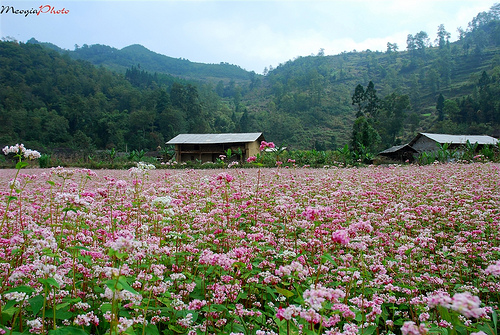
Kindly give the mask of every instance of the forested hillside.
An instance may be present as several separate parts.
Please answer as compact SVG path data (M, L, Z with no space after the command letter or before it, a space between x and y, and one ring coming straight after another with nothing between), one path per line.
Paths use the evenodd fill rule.
M268 85L266 105L262 106L262 99L249 99L250 108L249 124L265 125L265 120L273 120L265 130L272 131L277 142L300 143L308 148L327 149L338 147L352 142L352 127L356 119L365 129L365 143L369 143L375 151L409 140L418 131L499 135L500 107L500 6L496 5L488 12L479 13L460 34L460 41L449 43L450 34L442 25L437 27L435 37L422 31L408 36L406 50L398 51L404 47L388 42L386 52L355 51L333 56L323 56L321 51L315 56L301 57L283 64L270 72L266 78ZM372 95L372 106L367 106L370 97L357 96L363 101L353 104L353 97L359 85ZM370 82L374 85L369 89Z
M208 64L192 62L186 59L173 58L153 52L141 45L131 45L121 49L117 49L109 46L99 44L78 46L72 51L62 49L50 43L42 43L33 38L26 43L33 44L40 44L64 54L68 54L71 58L88 61L95 65L102 66L117 72L123 73L132 66L140 66L146 71L151 72L166 73L187 79L202 80L208 82L213 82L221 79L227 81L233 80L238 81L248 81L251 74L238 66L222 62L218 64Z
M153 150L177 134L187 132L264 132L266 139L293 149L334 149L349 144L354 150L376 152L392 145L407 142L418 131L500 135L500 5L494 5L489 12L479 13L460 34L460 40L450 43L450 34L442 25L438 27L434 37L423 31L408 35L406 47L388 42L386 52L354 51L326 57L321 50L316 56L299 57L271 69L262 76L228 64L206 65L162 56L137 45L120 50L100 45L78 47L70 52L49 44L30 40L28 44L0 41L0 146L22 141L33 148L48 150L57 147L71 148L84 152L95 149L138 150Z
M234 130L232 118L233 109L224 103L210 86L185 81L166 75L152 75L133 67L122 75L84 61L77 61L36 44L20 44L12 42L0 42L0 142L4 146L10 143L23 142L35 148L66 147L84 151L106 148L148 150L163 146L167 140L181 132L224 132Z

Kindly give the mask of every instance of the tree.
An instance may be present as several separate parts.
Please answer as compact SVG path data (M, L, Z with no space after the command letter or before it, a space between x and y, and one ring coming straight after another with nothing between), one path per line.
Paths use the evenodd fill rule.
M442 49L449 45L449 40L451 36L451 34L445 30L445 28L443 24L438 25L438 29L436 41L438 45L439 49Z
M360 84L358 84L355 89L355 91L352 97L352 105L356 105L358 106L358 110L355 117L359 117L363 115L363 104L365 100L365 92L363 86Z
M396 52L398 51L398 47L397 43L392 43L388 42L387 44L387 48L386 53L390 54L391 53Z
M430 46L429 38L427 33L423 31L418 32L420 33L415 34L414 41L415 44L419 55L421 56L425 56L426 50L426 48Z
M380 106L380 101L376 93L373 82L371 81L370 81L365 91L364 98L365 102L366 100L365 112L364 114L369 116L372 117L376 117Z
M396 144L396 138L401 132L403 128L403 123L407 116L407 112L411 109L410 99L408 95L403 95L393 92L381 101L381 116L376 123L382 142L382 146L390 146Z
M407 51L411 54L409 55L414 55L417 47L414 36L412 34L408 34L407 37Z
M352 150L355 152L360 153L367 150L370 152L374 152L376 148L380 141L380 137L378 133L369 122L365 116L361 116L356 119L353 126L351 142Z
M444 104L445 100L443 95L441 94L439 94L437 101L436 108L438 117L438 121L443 121L444 119Z
M352 131L351 144L353 151L357 152L358 154L367 151L372 152L376 147L380 141L380 137L377 131L373 128L374 118L378 115L378 111L380 106L380 101L376 94L373 82L370 81L365 91L360 84L356 86L355 91L352 97L352 105L357 105L358 109Z

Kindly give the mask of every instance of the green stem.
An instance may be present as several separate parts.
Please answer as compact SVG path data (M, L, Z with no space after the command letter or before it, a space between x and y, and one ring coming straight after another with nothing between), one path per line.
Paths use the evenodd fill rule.
M0 233L2 232L4 225L7 219L8 209L9 211L10 204L13 198L13 194L15 187L15 183L20 172L20 167L17 171L15 176L10 187L10 192L8 197L6 206L2 222L0 225Z

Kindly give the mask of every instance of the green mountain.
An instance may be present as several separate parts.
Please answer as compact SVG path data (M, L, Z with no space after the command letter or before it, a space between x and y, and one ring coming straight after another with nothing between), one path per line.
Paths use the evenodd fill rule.
M226 63L214 64L208 64L192 62L186 59L179 59L170 57L153 52L141 45L136 44L119 49L104 45L97 44L89 46L85 44L81 47L77 47L72 51L62 49L50 43L40 42L33 38L26 43L43 45L62 53L67 53L71 58L89 61L91 63L98 66L103 66L114 71L122 73L133 66L138 66L146 71L151 72L163 73L172 75L187 79L209 82L216 82L219 80L249 81L250 73L236 65Z
M0 42L0 145L22 142L31 143L32 147L107 148L153 150L181 132L264 132L266 140L295 149L329 150L349 144L354 150L376 152L391 146L409 141L418 131L451 133L500 135L500 5L494 5L489 12L479 13L460 34L460 39L452 43L445 28L440 25L435 40L423 31L408 35L406 48L388 42L387 52L354 51L332 56L318 55L297 58L286 62L262 76L228 64L201 64L156 54L137 44L118 50L104 45L82 46L73 51L63 50L52 44L31 40L27 43Z

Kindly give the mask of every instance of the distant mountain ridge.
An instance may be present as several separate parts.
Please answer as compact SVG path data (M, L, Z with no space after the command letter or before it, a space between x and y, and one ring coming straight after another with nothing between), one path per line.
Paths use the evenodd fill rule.
M71 58L85 60L97 66L103 66L117 72L124 73L133 66L137 66L146 71L153 73L155 72L173 75L186 79L213 82L233 80L237 82L248 81L252 72L247 71L238 66L227 63L211 64L192 62L186 59L175 58L167 56L154 52L139 44L135 44L119 49L105 45L98 44L90 45L85 44L81 47L77 47L73 51L63 49L51 43L41 42L33 38L26 43L39 44L57 51L61 53L67 53Z

